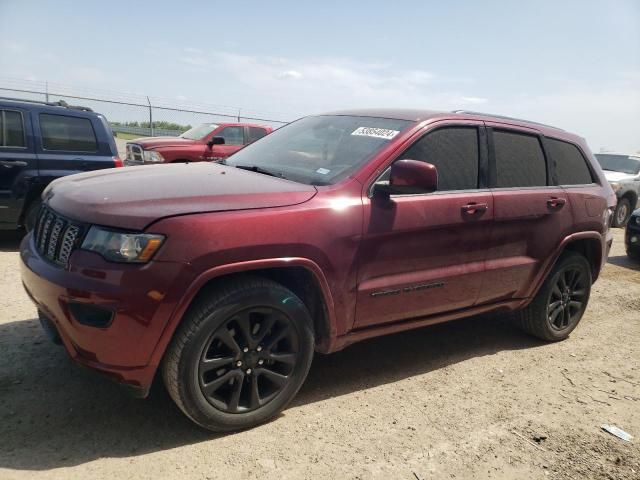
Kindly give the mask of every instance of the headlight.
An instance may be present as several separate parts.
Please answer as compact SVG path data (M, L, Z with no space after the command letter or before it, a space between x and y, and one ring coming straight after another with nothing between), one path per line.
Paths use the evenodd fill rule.
M147 263L153 256L162 244L165 238L163 235L129 232L124 232L105 229L100 227L92 226L89 230L80 248L98 253L104 258L109 261L129 263Z
M635 224L640 226L640 215L633 217L633 219L635 222Z
M621 185L617 182L610 182L610 185L614 192L617 192L621 187Z
M155 151L152 151L144 150L144 162L147 163L161 163L165 161L164 157L159 153Z

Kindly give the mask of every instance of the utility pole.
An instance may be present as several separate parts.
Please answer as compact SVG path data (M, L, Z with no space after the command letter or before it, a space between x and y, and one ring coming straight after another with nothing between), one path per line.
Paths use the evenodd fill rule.
M152 106L149 98L147 95L147 99L149 107L149 118L150 132L150 136L154 136L153 118L152 113Z
M45 97L47 104L49 101L48 83L49 82L45 81Z

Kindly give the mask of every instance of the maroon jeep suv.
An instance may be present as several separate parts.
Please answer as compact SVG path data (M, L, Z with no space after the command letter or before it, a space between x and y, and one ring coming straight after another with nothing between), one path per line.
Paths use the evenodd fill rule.
M362 110L312 116L293 122L239 151L223 163L193 163L85 173L57 180L43 193L43 206L34 231L26 236L21 246L23 284L37 307L43 327L63 345L75 361L107 375L145 397L156 373L161 375L172 398L189 418L205 428L220 431L246 428L270 419L286 406L303 384L315 352L330 353L363 339L489 312L510 313L523 330L549 342L566 339L585 313L592 283L597 279L611 244L610 221L616 197L583 139L560 129L515 119L461 111L449 113L407 110Z

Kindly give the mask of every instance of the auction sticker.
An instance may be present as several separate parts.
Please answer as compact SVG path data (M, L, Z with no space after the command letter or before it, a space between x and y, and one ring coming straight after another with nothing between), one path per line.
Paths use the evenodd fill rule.
M360 136L365 136L385 139L386 140L390 140L394 138L399 132L399 131L388 129L369 127L359 127L351 133L351 135Z

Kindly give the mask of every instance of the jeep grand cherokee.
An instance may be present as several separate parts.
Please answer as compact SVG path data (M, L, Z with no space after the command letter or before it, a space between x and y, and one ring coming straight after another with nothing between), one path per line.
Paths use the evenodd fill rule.
M583 139L560 129L514 119L466 112L445 113L399 110L365 110L311 116L289 124L232 155L225 164L203 163L156 166L81 174L53 182L44 193L44 204L35 231L24 238L21 249L23 283L38 308L43 325L60 340L74 360L113 378L145 396L158 370L174 400L186 415L203 427L220 431L246 428L270 419L286 406L303 384L315 352L330 353L367 338L489 312L511 312L523 330L549 342L566 339L585 313L592 283L597 279L611 244L610 221L616 197Z

